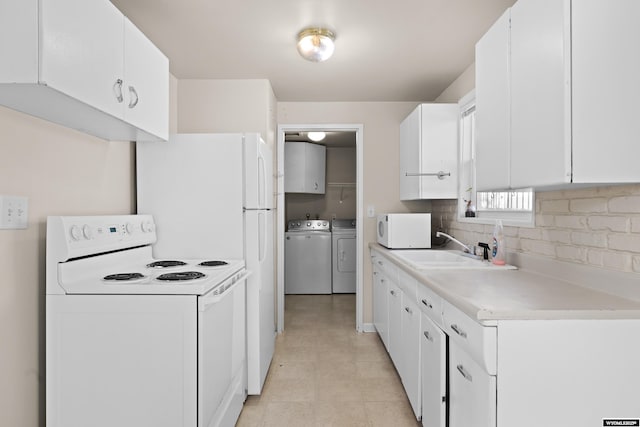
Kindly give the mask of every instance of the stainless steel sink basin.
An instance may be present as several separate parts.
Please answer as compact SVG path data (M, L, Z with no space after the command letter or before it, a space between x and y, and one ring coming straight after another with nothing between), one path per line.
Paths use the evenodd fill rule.
M460 251L419 249L415 250L393 250L391 253L413 267L420 270L433 269L514 269L517 267L508 265L504 266L498 266L469 254L466 254Z

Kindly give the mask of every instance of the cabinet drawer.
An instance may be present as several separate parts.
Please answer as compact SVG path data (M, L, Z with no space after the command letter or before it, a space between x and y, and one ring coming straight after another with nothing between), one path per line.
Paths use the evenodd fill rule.
M384 257L376 253L375 257L376 258L372 260L382 273L395 283L397 283L398 277L398 270L396 266L390 261Z
M443 301L443 321L445 331L450 339L458 343L462 349L466 351L471 357L491 375L496 375L497 343L497 327L491 327L483 326L446 301Z
M442 301L441 297L434 293L430 288L425 285L418 283L417 292L417 297L420 309L424 313L441 328L444 329L444 324L442 318Z
M398 268L398 279L397 283L400 288L404 294L404 298L407 298L411 300L415 303L417 300L417 288L418 284L417 280L403 270Z

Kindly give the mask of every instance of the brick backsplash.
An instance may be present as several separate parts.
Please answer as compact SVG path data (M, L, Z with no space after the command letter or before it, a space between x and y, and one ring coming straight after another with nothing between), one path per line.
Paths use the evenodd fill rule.
M591 265L619 271L640 273L640 185L636 184L572 190L562 190L536 193L536 228L514 227L505 226L505 235L507 250L517 252L534 254L574 263ZM465 243L489 242L494 226L458 222L456 214L456 202L451 200L441 200L432 202L433 230L439 230L441 224L446 231Z

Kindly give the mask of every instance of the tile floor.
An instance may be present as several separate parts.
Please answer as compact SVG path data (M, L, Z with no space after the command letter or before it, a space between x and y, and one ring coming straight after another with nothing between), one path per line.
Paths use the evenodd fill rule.
M236 425L242 427L332 426L339 427L386 427L421 426L414 416L398 375L377 333L356 333L355 328L355 294L341 295L287 295L285 303L285 332L277 338L274 358L261 396L249 396Z

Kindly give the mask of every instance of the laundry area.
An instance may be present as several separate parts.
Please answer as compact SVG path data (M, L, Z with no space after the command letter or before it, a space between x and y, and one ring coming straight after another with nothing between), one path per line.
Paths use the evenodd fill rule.
M327 294L356 292L356 262L357 256L356 231L356 132L326 132L286 132L285 137L285 217L286 221L285 242L285 294Z

